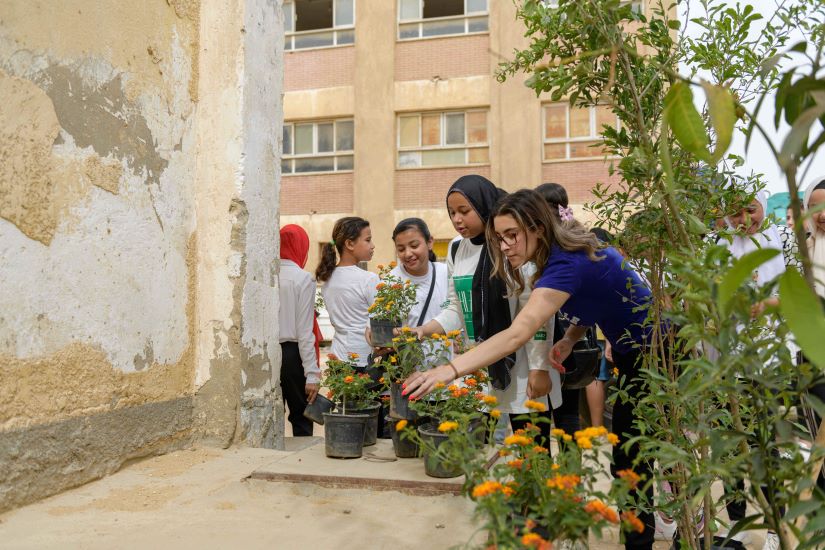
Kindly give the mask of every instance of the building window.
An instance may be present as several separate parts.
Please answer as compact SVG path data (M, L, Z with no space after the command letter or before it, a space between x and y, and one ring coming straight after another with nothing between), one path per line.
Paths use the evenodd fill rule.
M285 51L354 44L354 34L355 0L285 0L283 7L285 30Z
M435 112L398 115L398 168L413 168L441 166L489 164L489 154L486 109L452 112Z
M399 16L398 33L398 40L404 40L449 35L455 35L488 32L488 0L398 0L398 12Z
M282 171L283 175L321 172L352 171L354 164L353 152L354 144L353 119L317 122L302 122L285 123L283 129L283 148Z
M608 106L601 105L587 108L572 108L566 103L553 103L543 105L543 157L545 161L551 161L602 157L607 154L602 147L594 146L601 143L602 126L607 125L618 129L618 119Z

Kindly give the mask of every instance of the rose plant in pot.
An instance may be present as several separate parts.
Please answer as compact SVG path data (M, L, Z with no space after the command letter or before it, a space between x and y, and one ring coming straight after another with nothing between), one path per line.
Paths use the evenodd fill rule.
M373 345L377 347L391 347L395 330L401 327L407 318L412 307L417 304L416 293L417 285L413 284L408 280L404 281L390 272L397 264L392 261L388 266L378 265L380 282L376 287L377 293L373 303L369 307L371 339Z
M330 353L323 379L323 385L328 388L327 397L336 404L333 411L323 413L324 419L326 453L328 457L341 458L361 457L363 446L375 444L377 432L377 419L381 404L375 401L379 393L374 388L374 383L367 374L357 372L355 362L358 358L357 354L350 354L349 358L343 361Z

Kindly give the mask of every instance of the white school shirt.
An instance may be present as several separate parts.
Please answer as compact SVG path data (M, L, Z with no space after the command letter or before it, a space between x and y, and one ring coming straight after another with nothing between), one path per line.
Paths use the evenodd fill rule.
M544 328L516 352L516 360L511 372L511 383L504 391L490 387L490 394L496 397L499 403L498 407L502 412L520 414L530 412L525 406L529 370L543 370L549 372L552 384L550 395L550 403L554 409L562 404L560 375L550 366L548 354L552 344L547 338L552 338L554 320L552 316ZM449 275L448 286L448 306L435 318L446 332L464 328L468 343L473 343L475 334L472 317L472 280L481 255L482 245L475 245L468 239L461 239L453 261L451 247L448 252L447 267ZM513 319L528 300L531 290L527 284L520 297L509 297L510 312ZM529 263L522 267L522 276L528 281L536 269L535 264ZM546 396L535 400L548 406L548 401Z
M331 352L341 359L346 359L350 353L356 353L360 356L356 362L359 366L365 366L372 349L365 339L365 331L369 322L368 308L374 301L377 291L376 287L380 281L377 274L364 270L357 266L336 267L328 281L323 284L322 293L334 332L331 348Z
M320 383L320 370L316 359L315 344L315 337L313 331L315 294L316 286L311 276L294 262L286 259L282 259L279 276L279 294L280 298L279 315L279 339L280 343L297 341L307 384Z
M435 287L426 313L421 324L425 324L438 315L441 311L447 299L448 289L448 273L446 264L435 262L428 262L428 272L422 276L413 276L406 271L400 263L390 274L404 281L409 280L412 284L416 284L416 298L417 302L410 311L405 326L416 327L429 293L431 284L433 280L433 269L435 269Z

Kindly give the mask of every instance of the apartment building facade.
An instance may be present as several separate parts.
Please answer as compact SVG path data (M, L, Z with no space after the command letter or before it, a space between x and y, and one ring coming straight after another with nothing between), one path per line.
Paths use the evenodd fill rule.
M391 232L398 220L415 215L427 221L436 240L436 253L443 258L454 233L445 209L445 193L454 180L464 174L482 174L504 189L513 190L553 180L564 185L578 214L597 182L610 182L609 160L595 144L601 125L618 123L606 108L576 109L537 95L523 84L527 76L519 75L499 84L494 75L498 65L527 43L511 0L284 0L286 26L281 224L296 223L306 228L312 243L308 268L316 266L320 245L329 240L335 219L354 214L370 220L376 249L373 265L395 258Z

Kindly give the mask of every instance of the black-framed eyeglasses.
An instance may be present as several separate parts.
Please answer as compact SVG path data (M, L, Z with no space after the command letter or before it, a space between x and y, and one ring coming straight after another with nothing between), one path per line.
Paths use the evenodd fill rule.
M516 230L508 231L502 234L496 234L497 239L502 242L508 246L514 246L518 242L521 231L520 229L514 229Z

